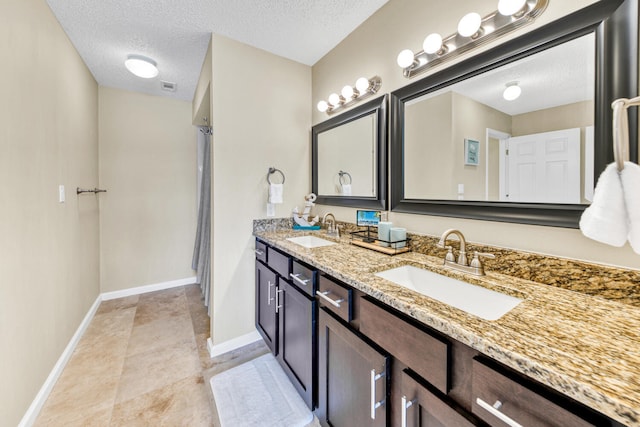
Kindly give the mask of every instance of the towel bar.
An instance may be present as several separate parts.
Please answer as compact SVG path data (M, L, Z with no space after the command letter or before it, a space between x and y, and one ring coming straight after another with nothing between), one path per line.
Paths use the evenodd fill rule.
M83 189L79 187L77 187L76 192L79 196L79 194L88 193L93 193L95 194L103 192L107 192L107 190L95 188L93 189Z

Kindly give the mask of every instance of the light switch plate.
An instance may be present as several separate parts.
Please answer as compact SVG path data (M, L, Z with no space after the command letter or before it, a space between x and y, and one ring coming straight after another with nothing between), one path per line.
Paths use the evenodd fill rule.
M272 203L267 203L266 213L267 217L275 217L275 205Z
M63 185L59 185L59 203L64 203L65 201L65 186Z

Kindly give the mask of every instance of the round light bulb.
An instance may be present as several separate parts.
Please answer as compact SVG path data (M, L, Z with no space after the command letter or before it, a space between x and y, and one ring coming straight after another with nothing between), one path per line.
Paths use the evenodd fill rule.
M443 40L441 35L437 33L433 33L428 35L425 39L423 43L423 49L425 53L429 54L433 54L441 50L443 45Z
M526 0L499 0L498 6L498 10L500 14L506 16L510 16L515 14L522 10L526 3Z
M322 112L326 112L327 111L329 106L327 102L323 100L322 100L318 102L317 107L318 111Z
M503 95L504 99L508 101L512 101L516 99L520 96L522 91L518 84L519 83L512 83L508 84L503 93Z
M328 98L328 102L334 107L340 105L340 96L336 93L332 93Z
M353 87L347 85L343 87L341 93L343 98L348 101L349 99L350 101L353 97L354 93Z
M368 91L368 90L370 86L370 82L367 78L361 77L356 82L356 87L357 91L361 94L363 94Z
M477 33L481 29L482 17L477 13L473 12L469 13L462 17L458 24L458 32L461 36L466 37L470 37Z
M414 63L414 52L409 49L405 49L399 53L397 59L397 63L400 67L405 68L409 67L410 66Z
M128 70L135 75L142 78L153 78L157 76L159 72L155 61L151 59L141 55L128 55L125 65Z

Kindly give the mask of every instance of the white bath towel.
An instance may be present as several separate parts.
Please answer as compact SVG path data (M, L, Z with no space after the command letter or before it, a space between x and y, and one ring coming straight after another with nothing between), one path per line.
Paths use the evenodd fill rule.
M629 234L628 219L621 178L615 163L608 165L604 172L599 177L594 193L593 202L584 212L579 223L580 229L585 236L597 241L614 246L621 247L626 243Z
M341 185L342 189L342 195L347 196L351 196L352 194L352 189L351 184L343 184Z
M276 204L282 204L283 202L283 184L270 184L269 189L269 203Z
M620 173L622 185L628 218L628 240L631 246L636 253L640 254L640 166L632 162L625 162L625 167Z

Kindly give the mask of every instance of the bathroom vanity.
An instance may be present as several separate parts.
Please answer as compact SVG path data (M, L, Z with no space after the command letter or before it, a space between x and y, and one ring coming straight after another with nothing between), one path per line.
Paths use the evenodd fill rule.
M443 269L441 259L414 252L391 257L348 244L348 240L331 239L320 233L314 235L336 244L308 248L287 239L297 234L291 231L256 232L256 326L302 396L325 426L474 426L601 426L640 425L640 394L637 344L640 340L640 311L635 307L488 271L487 276L478 278ZM496 320L486 320L398 285L375 274L402 265L411 265L519 298L523 301Z

